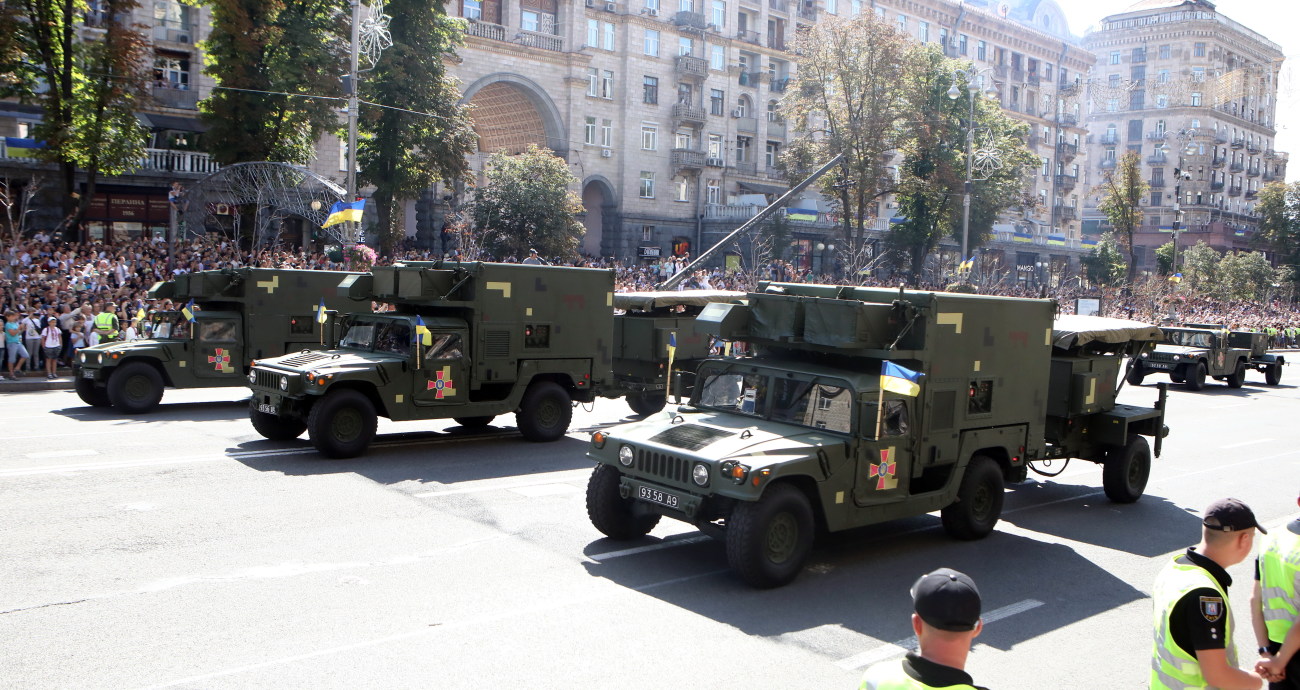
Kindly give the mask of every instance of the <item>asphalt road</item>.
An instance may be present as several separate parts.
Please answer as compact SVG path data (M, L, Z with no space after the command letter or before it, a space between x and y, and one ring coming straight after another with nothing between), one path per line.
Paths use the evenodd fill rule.
M83 406L70 390L0 396L0 632L0 686L7 688L597 688L855 688L864 665L901 654L910 636L908 586L920 573L945 565L971 573L984 593L986 626L968 666L978 683L995 688L1145 688L1149 666L1152 580L1168 556L1198 539L1198 513L1208 502L1231 494L1249 502L1267 527L1282 524L1294 513L1299 477L1300 372L1288 371L1282 386L1268 389L1254 372L1240 391L1212 383L1201 394L1171 388L1169 436L1143 500L1123 507L1105 501L1098 467L1077 461L1060 476L1010 488L1000 528L980 543L954 543L931 514L832 537L820 543L806 572L789 587L752 591L728 571L722 545L667 519L647 539L621 543L603 539L585 518L586 430L630 414L620 401L576 410L572 434L555 444L522 442L505 416L486 435L439 423L380 423L380 439L366 458L321 461L306 441L268 442L252 431L239 391L168 391L159 411L137 419ZM1250 562L1232 568L1239 645L1248 659ZM1121 400L1148 405L1155 398L1154 376Z

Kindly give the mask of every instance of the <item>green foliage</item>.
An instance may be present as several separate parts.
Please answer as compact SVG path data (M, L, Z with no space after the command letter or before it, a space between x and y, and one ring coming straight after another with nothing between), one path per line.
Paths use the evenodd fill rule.
M338 128L338 101L284 96L261 92L342 96L341 75L346 73L350 38L350 5L339 0L209 0L213 29L202 47L208 59L203 71L221 86L199 104L208 127L204 142L216 161L226 165L242 162L265 161L305 164L315 157L315 144L323 133Z
M1136 276L1137 267L1135 235L1143 220L1142 205L1149 189L1148 184L1141 177L1140 156L1137 152L1129 151L1122 156L1115 167L1103 172L1102 199L1098 207L1115 230L1116 235L1128 253L1127 283L1132 284Z
M1125 273L1125 263L1119 243L1114 234L1109 232L1102 235L1095 248L1081 260L1084 273L1090 283L1097 286L1113 286L1119 284Z
M1219 279L1215 284L1215 293L1223 299L1256 301L1263 299L1274 281L1274 270L1266 257L1260 252L1228 253L1220 259L1218 266Z
M1288 184L1278 182L1265 185L1260 191L1255 209L1260 215L1258 230L1253 239L1259 247L1273 252L1278 262L1288 267L1290 281L1300 281L1300 182Z
M579 181L569 170L566 161L531 144L523 154L512 155L503 151L491 155L485 167L486 185L475 189L468 209L483 248L496 256L525 256L530 246L546 256L575 257L584 228L575 216L584 210L578 195L569 189Z
M1175 272L1173 269L1174 253L1174 245L1172 241L1157 248L1155 252L1157 261L1157 274L1164 276L1168 276Z
M1219 253L1203 241L1199 241L1192 247L1184 250L1180 259L1181 271L1183 275L1183 284L1193 290L1211 291L1218 279L1218 266L1220 258Z
M456 181L469 171L466 156L474 150L475 139L466 106L461 105L456 81L446 74L444 59L453 54L463 35L455 20L446 16L443 3L435 0L393 0L386 5L386 13L402 19L392 23L393 45L385 50L374 72L367 74L361 86L365 99L392 108L363 107L360 128L365 137L358 143L359 182L377 187L373 197L377 222L375 232L382 242L381 254L390 255L393 244L405 235L399 201L413 198L437 181Z

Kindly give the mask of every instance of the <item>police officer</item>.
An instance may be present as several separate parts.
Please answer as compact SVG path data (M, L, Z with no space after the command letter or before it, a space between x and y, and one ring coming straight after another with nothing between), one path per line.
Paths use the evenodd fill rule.
M116 312L117 304L110 302L106 305L105 310L96 315L94 319L94 330L100 337L100 342L111 342L117 339L118 331L120 324Z
M1263 539L1256 563L1256 581L1251 603L1253 622L1261 659L1255 669L1270 680L1270 690L1300 690L1300 656L1296 653L1300 648L1300 598L1300 517L1281 529Z
M1157 577L1153 593L1154 615L1154 644L1150 685L1153 690L1214 687L1228 689L1253 689L1262 687L1263 679L1256 673L1239 669L1233 636L1235 631L1228 595L1231 578L1225 569L1243 561L1251 552L1255 530L1266 533L1258 524L1250 508L1237 499L1223 499L1209 506L1204 514L1202 543L1171 559Z
M910 652L900 661L881 662L870 667L864 674L859 690L923 690L927 688L943 688L947 690L985 690L975 685L964 667L973 640L982 630L980 594L974 582L966 574L947 568L941 568L920 577L911 588L915 612L910 619L918 641L919 652Z

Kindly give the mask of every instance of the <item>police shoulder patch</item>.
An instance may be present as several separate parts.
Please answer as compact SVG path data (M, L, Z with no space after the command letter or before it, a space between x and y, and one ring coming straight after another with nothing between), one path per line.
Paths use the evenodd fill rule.
M1209 622L1217 622L1222 618L1224 609L1224 603L1222 598L1217 596L1201 596L1199 599L1200 610L1203 617Z

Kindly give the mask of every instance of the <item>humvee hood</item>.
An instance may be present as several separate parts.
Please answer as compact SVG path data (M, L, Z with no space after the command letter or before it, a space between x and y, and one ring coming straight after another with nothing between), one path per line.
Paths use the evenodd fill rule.
M383 353L360 353L343 350L335 351L313 351L296 353L268 359L258 360L258 365L297 371L315 371L324 372L367 368L378 362L394 361L399 356Z
M1182 355L1203 354L1207 351L1206 348L1185 346L1169 345L1160 345L1153 354L1160 355Z
M673 418L673 412L650 417L660 423L638 424L623 428L617 440L645 446L656 445L670 449L677 454L690 453L716 460L751 458L746 464L763 463L758 459L771 460L801 458L815 452L818 447L843 443L843 439L837 435L803 427L749 418L727 418L716 425L708 422L716 420L691 420L666 427L663 423Z

